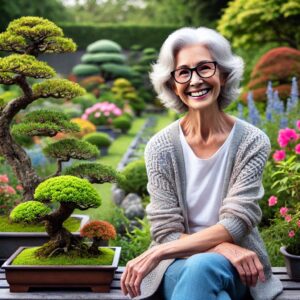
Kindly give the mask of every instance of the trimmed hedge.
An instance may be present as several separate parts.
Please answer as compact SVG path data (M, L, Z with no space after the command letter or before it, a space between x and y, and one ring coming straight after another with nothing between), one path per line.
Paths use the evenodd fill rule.
M145 26L141 25L109 24L102 25L84 24L62 23L57 24L62 28L65 35L73 39L76 43L79 49L86 49L87 46L95 41L102 39L107 39L115 41L125 49L130 49L134 45L139 44L143 48L151 47L159 50L162 44L169 34L179 28L175 26Z

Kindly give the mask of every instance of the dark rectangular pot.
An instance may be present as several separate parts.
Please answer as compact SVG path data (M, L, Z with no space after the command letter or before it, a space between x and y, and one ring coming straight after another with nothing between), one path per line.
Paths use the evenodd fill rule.
M27 247L20 247L2 266L6 273L6 278L10 287L10 292L28 292L29 288L89 288L94 292L109 292L111 283L114 277L115 270L117 269L121 251L121 247L109 247L115 249L115 254L112 265L98 266L100 265L75 265L57 266L51 265L47 266L45 265L41 266L31 265L12 265L11 263L18 254Z
M0 232L0 265L12 255L19 247L24 246L30 247L31 246L39 246L49 241L49 235L45 232ZM70 216L77 218L81 220L80 227L81 229L89 220L89 216L85 215L80 215L74 214ZM79 237L79 232L75 232L74 235Z

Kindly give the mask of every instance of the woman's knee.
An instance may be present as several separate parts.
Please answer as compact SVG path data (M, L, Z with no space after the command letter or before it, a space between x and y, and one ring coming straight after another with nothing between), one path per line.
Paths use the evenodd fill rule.
M219 273L220 269L225 268L227 269L230 265L229 261L223 256L219 254L215 253L199 253L201 254L196 254L188 258L185 263L184 268L190 272L196 275L207 275L207 273L211 275L213 273Z

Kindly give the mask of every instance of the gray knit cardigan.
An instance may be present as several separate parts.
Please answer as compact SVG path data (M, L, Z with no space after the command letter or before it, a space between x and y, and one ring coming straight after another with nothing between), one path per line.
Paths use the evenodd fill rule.
M249 289L254 300L270 300L282 292L282 283L273 276L269 260L262 240L256 226L260 222L262 214L258 202L263 196L262 175L264 167L270 152L270 143L268 138L261 130L242 120L236 118L236 126L230 147L228 160L225 173L225 179L222 188L223 201L219 213L219 221L228 231L236 244L256 252L264 267L264 271L267 279L264 283L258 282L256 286ZM182 233L189 233L186 198L185 200L186 178L183 153L179 137L179 119L151 138L145 149L145 156L148 178L148 189L151 200L146 210L151 226L152 242L151 246L178 239ZM165 272L174 259L167 259L160 262L158 266L143 279L141 286L141 295L136 299L143 299L153 295L158 288Z

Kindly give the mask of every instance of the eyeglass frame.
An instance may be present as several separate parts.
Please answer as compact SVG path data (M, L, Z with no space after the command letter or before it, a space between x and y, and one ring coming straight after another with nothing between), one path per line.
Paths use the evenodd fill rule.
M188 82L192 79L193 73L195 71L197 75L201 78L209 78L215 75L218 63L215 61L204 61L206 62L201 62L198 64L193 68L183 67L185 68L180 68L176 69L171 72L170 73L172 77L176 82L180 84L184 84ZM201 65L205 64L206 63L213 63L215 68L213 74L211 76L205 77L201 76L197 71L197 68ZM183 70L184 69L188 69L191 73L189 80L188 80L184 82L178 82L175 78L175 72L179 70Z

